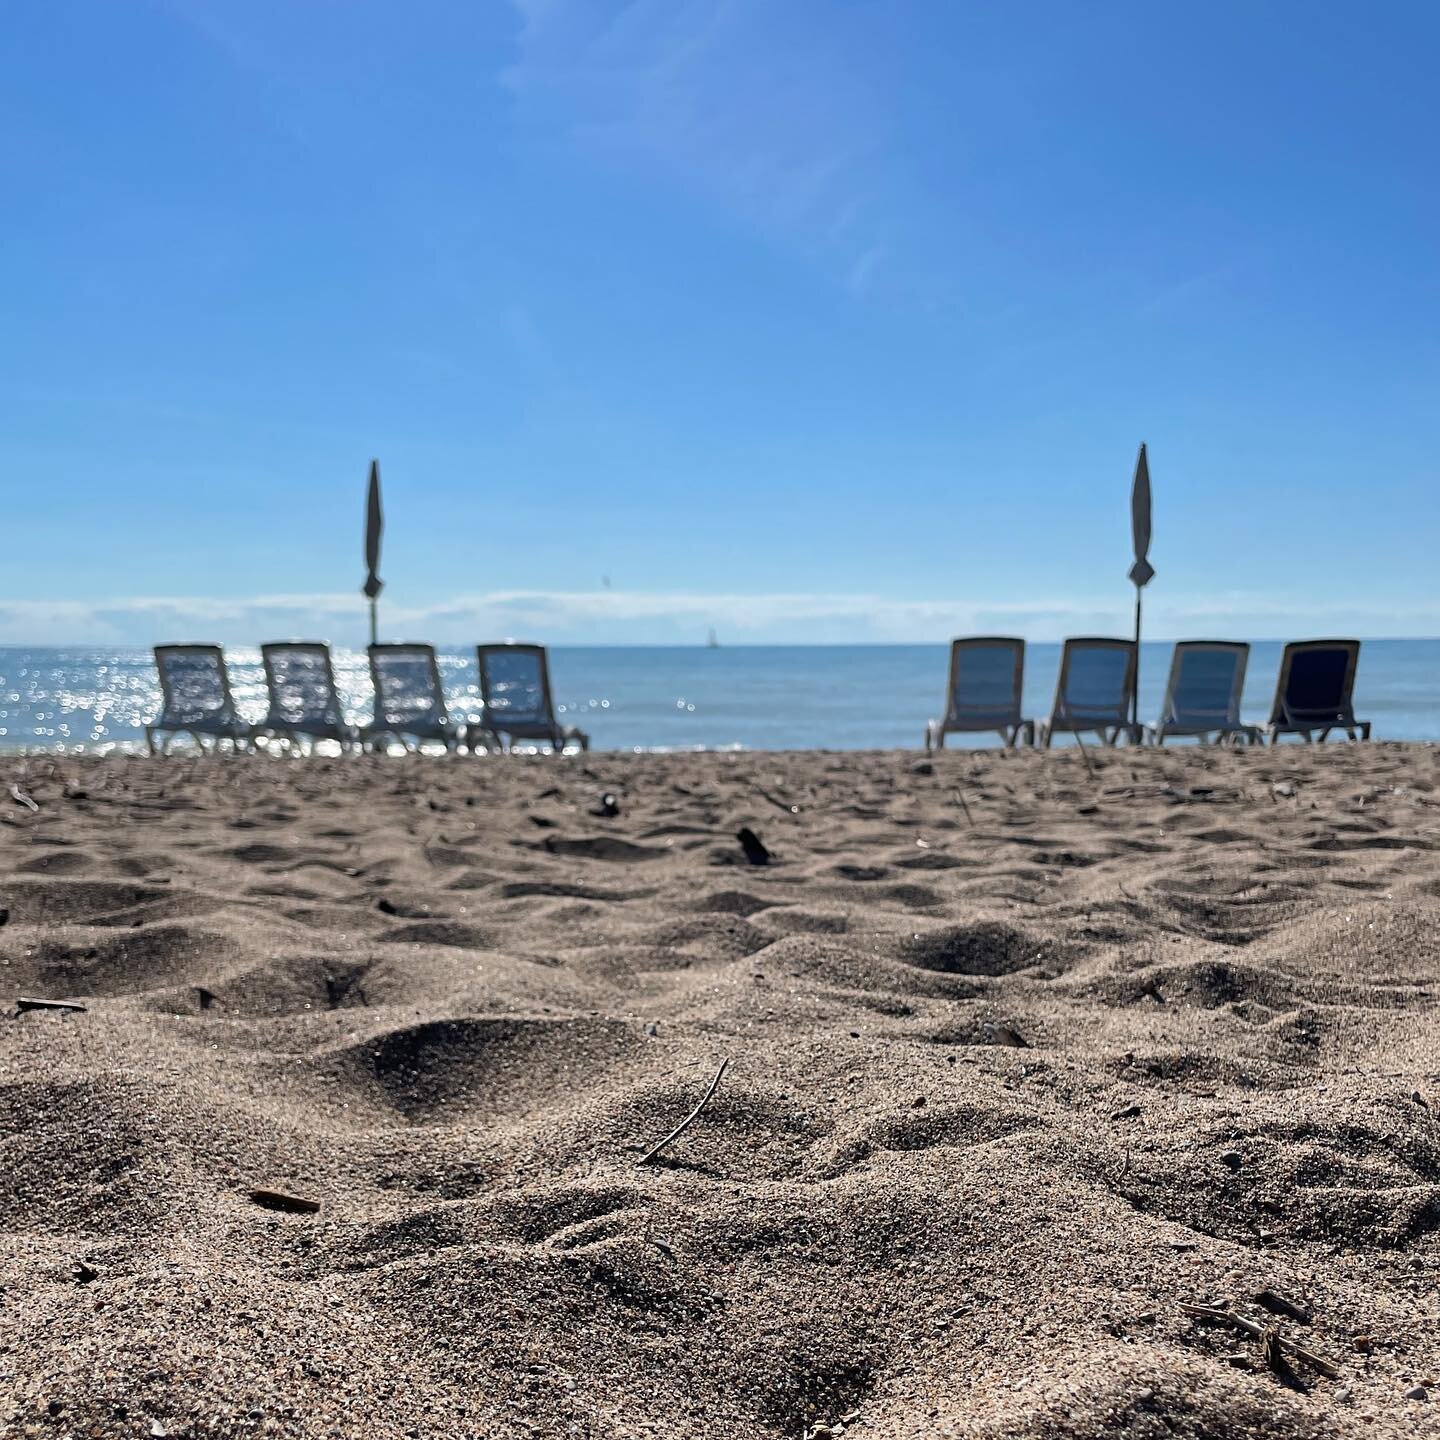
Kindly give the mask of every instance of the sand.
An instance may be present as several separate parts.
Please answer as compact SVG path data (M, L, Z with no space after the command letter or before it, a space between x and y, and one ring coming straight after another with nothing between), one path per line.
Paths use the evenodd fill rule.
M26 1010L0 1020L0 1425L5 1436L1084 1436L1372 1436L1440 1434L1440 751L1379 745L1272 751L1021 755L805 754L326 760L9 758L0 763L0 994L80 1001L84 1011ZM648 1166L636 1161L694 1108L724 1060L725 1077L691 1126ZM1277 1329L1269 1344L1183 1307L1190 1303ZM751 865L733 836L749 825L774 857ZM278 1208L256 1188L319 1203L318 1211ZM1334 1366L1335 1379L1286 1348L1291 1341Z

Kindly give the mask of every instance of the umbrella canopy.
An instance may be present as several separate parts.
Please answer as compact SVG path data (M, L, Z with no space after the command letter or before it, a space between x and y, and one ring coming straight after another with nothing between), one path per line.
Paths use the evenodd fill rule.
M1135 560L1127 575L1137 587L1144 587L1154 577L1155 571L1148 561L1148 552L1152 538L1151 517L1151 492L1146 447L1142 442L1139 450L1132 487L1131 508L1133 544Z
M383 526L378 460L372 460L369 473L366 517L365 556L368 573L362 592L374 603L383 587L383 583L378 574Z

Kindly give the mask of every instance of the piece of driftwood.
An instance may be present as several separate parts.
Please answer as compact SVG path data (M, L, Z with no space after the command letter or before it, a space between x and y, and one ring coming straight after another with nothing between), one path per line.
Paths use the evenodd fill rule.
M680 1124L643 1156L637 1163L637 1168L648 1164L683 1133L695 1120L716 1091L728 1065L728 1058L722 1061L709 1087L699 1102Z
M40 807L36 801L16 784L12 784L9 789L10 796L17 803L33 813L39 813Z
M313 1214L321 1210L321 1201L263 1187L255 1187L248 1192L251 1201L266 1208L295 1213Z
M1285 1295L1271 1288L1265 1288L1256 1293L1253 1297L1254 1302L1273 1314L1283 1316L1303 1325L1311 1325L1313 1318L1311 1312Z
M985 1033L988 1042L999 1046L1015 1048L1030 1048L1029 1043L1021 1033L1012 1027L1002 1025L986 1024Z
M1187 1314L1216 1323L1227 1325L1263 1343L1270 1328L1230 1311L1213 1306L1182 1303L1180 1308ZM1327 1377L1334 1379L1339 1377L1339 1370L1333 1363L1273 1330L1275 1346L1307 1363Z
M85 1012L88 1008L82 1003L35 998L19 997L16 1001L17 1014L32 1010L45 1010Z

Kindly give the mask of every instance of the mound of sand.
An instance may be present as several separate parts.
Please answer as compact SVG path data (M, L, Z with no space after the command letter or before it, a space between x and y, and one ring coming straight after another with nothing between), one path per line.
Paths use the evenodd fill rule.
M27 1009L0 1022L0 1428L6 1435L779 1437L1332 1436L1440 1434L1440 754L1421 746L1241 753L617 756L335 761L13 758L0 767L0 964L7 996L75 1001L83 1010ZM729 1066L710 1103L651 1165L636 1161L696 1106L723 1059ZM753 829L772 857L755 865L734 836Z

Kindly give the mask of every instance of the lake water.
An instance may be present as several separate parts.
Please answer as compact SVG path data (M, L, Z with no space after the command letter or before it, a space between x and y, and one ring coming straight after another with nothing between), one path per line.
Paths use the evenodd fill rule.
M564 720L587 729L596 749L746 748L750 749L919 747L927 719L942 711L949 649L942 645L902 646L553 648L551 677ZM143 748L143 725L159 711L159 687L148 651L0 648L0 747L88 751ZM1440 740L1440 640L1378 640L1363 646L1355 694L1357 716L1373 721L1375 739ZM1263 723L1276 679L1281 643L1257 641L1251 654L1244 707L1246 719ZM1044 716L1052 698L1060 647L1036 643L1027 650L1026 714ZM228 651L234 690L243 714L258 719L265 707L259 649ZM474 652L442 652L441 663L453 710L465 714L479 704ZM338 681L353 718L369 719L371 696L364 652L336 651ZM1162 697L1172 646L1159 642L1141 647L1141 717L1153 721Z

